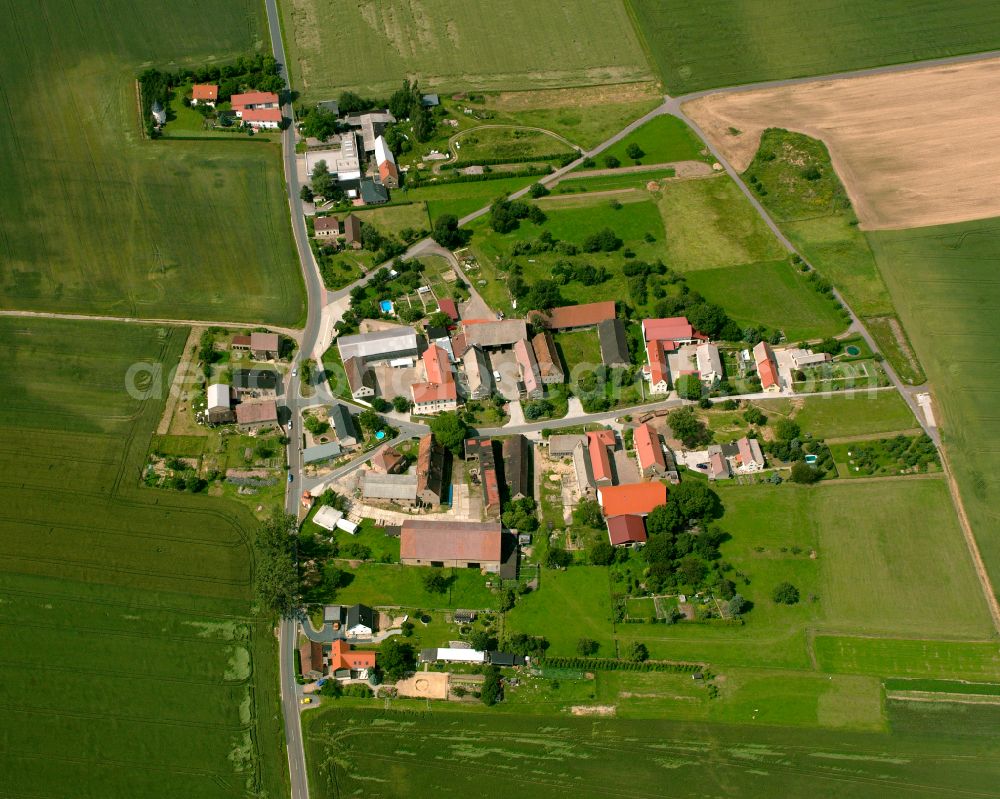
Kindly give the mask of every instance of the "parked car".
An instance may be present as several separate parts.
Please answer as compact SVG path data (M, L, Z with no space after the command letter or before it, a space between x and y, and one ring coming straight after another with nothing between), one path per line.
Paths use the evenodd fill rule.
M308 705L312 703L312 701L311 697L303 697L300 701L301 706L302 705Z
M287 481L290 483L293 482L294 478L293 474L290 472L288 475Z

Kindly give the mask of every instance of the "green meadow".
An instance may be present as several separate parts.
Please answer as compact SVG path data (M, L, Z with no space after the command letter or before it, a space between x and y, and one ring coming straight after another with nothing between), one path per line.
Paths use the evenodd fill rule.
M868 237L912 343L933 387L934 411L944 439L945 451L955 475L986 566L994 586L1000 584L1000 539L996 535L1000 494L1000 422L995 411L1000 384L997 375L1000 353L997 342L1000 332L1000 221L992 219L953 225L868 233ZM966 354L965 347L974 346L974 354Z
M194 797L243 797L246 791L275 794L285 791L285 761L271 744L281 736L277 691L277 653L269 619L254 614L251 603L253 517L239 505L221 499L138 488L140 468L163 408L168 372L178 361L189 331L183 328L105 323L2 319L0 334L9 362L0 379L6 401L0 415L0 605L0 722L7 739L0 760L5 790L14 795L152 795L164 792ZM137 364L146 364L135 384L150 395L129 396L127 374Z
M147 141L142 138L136 95L136 74L148 65L194 65L227 60L264 46L260 25L264 7L227 0L209 0L198 5L196 25L187 11L168 4L141 6L116 0L103 5L82 7L67 0L49 0L11 13L0 31L0 74L4 75L6 134L0 141L0 250L5 267L0 278L0 304L8 308L140 317L296 323L304 311L302 286L291 236L278 146L244 137L223 141Z
M603 166L604 159L610 156L616 157L623 165L664 163L688 160L706 160L706 147L682 120L669 115L662 115L653 118L621 140L605 150L597 158ZM632 144L638 145L644 154L637 159L630 157L627 151Z
M862 0L815 0L804 14L802 6L789 0L761 3L750 0L720 0L707 6L676 0L626 0L649 57L673 95L709 88L830 73L1000 49L1000 23L989 4L968 0L922 0L918 3L896 0L869 3Z

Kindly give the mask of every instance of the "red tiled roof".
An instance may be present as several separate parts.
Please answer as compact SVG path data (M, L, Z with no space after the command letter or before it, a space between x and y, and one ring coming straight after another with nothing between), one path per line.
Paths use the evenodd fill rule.
M242 112L242 120L247 123L262 122L281 122L282 118L282 114L280 109L247 109Z
M428 381L434 383L443 384L454 380L448 361L447 353L439 346L435 344L429 347L423 354L422 358L425 366Z
M395 164L388 161L384 161L378 165L379 173L381 180L384 183L391 178L398 182L399 175L398 170Z
M695 330L684 316L656 319L645 319L642 324L646 341L658 340L663 341L671 340L675 342L692 339L708 340L707 336Z
M640 425L634 430L633 439L640 465L643 470L656 466L665 471L666 463L663 451L658 434L650 424L646 423Z
M342 669L361 670L374 667L376 662L376 652L364 650L354 650L350 644L338 638L332 643L330 658L330 671L336 671Z
M657 340L648 341L647 348L647 352L651 382L655 385L661 382L665 382L669 383L669 369L662 342Z
M609 447L613 447L615 443L614 433L609 430L587 432L589 455L595 480L612 480L613 476L609 451Z
M457 386L449 365L447 353L437 345L432 345L424 353L422 357L427 375L427 382L416 383L411 385L411 393L415 404L423 404L450 400L457 401Z
M236 407L236 413L237 423L242 424L250 424L277 421L277 408L275 400L266 400L258 402L250 402L242 403Z
M605 301L579 305L554 308L546 313L536 312L531 315L531 322L555 330L582 327L595 326L603 321L615 318L616 310L614 301Z
M439 384L422 382L411 385L411 392L414 403L418 405L427 404L432 402L457 401L457 387L454 382Z
M762 388L766 389L773 386L779 385L779 380L777 364L773 351L767 342L759 342L754 348L753 352L757 368L758 374L761 380Z
M232 341L232 346L240 346L249 347L251 344L251 340L252 340L250 335L234 335Z
M447 298L439 299L438 303L440 312L444 313L453 321L458 321L459 317L457 305L453 299Z
M615 546L619 546L631 543L643 543L647 541L647 535L643 518L639 515L627 514L607 518L607 526L610 543Z
M216 101L218 97L218 86L214 84L196 84L192 86L192 98L198 100L203 100Z
M372 459L373 466L386 473L392 473L404 460L403 456L391 446L385 445L375 453Z
M278 95L271 92L251 92L240 94L232 95L230 102L231 106L234 110L244 108L249 105L256 105L277 104L279 101Z
M327 217L316 217L314 221L314 228L316 231L331 230L338 232L340 231L340 222L336 216L329 216Z
M500 562L502 555L502 532L500 523L454 522L441 522L426 520L408 520L402 524L400 540L400 560L442 561L451 560L471 562Z
M667 502L667 487L659 482L641 483L599 488L598 493L604 515L608 517L630 514L648 514L656 507Z
M549 331L542 331L532 338L532 347L534 351L540 374L543 379L552 375L562 376L561 362L552 335Z

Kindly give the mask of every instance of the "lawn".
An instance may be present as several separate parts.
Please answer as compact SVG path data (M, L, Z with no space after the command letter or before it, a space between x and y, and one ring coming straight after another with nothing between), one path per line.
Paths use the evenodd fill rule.
M583 370L592 370L602 363L600 349L600 343L596 329L577 331L564 331L553 334L557 350L567 371L567 376L571 376Z
M881 799L891 784L894 796L955 795L965 792L991 794L1000 775L993 741L987 734L960 738L914 733L887 734L840 730L809 730L771 726L762 720L731 724L691 723L673 718L656 720L555 716L546 724L536 717L503 713L501 707L484 712L481 704L464 711L443 703L398 710L352 705L343 699L305 714L303 722L313 795L364 793L371 797L488 796L528 795L542 799L571 795L587 799L613 796L650 797L698 795L756 797L822 795ZM952 723L956 711L943 711L941 721ZM484 790L484 758L488 758L488 788ZM836 698L836 683L826 694Z
M971 680L995 680L1000 671L1000 646L995 642L968 642L837 636L819 635L814 644L819 666L826 671L887 676L925 677Z
M751 0L720 0L706 7L677 0L627 0L637 29L641 31L650 57L673 96L707 88L810 75L819 75L1000 48L1000 22L987 4L970 0L947 2L924 0L916 5L905 0L885 0L877 5L859 0L818 0L810 5L808 15L792 0L758 3Z
M818 438L832 438L871 435L911 430L919 426L911 410L897 391L878 391L850 395L806 398L799 401L801 405L795 413L794 418L804 432ZM766 413L773 407L771 400L760 404Z
M124 316L214 319L295 324L304 312L304 295L290 229L278 146L253 139L151 142L141 138L134 79L145 64L191 65L234 58L260 44L263 8L229 0L209 0L198 7L199 30L192 32L188 13L170 4L148 5L138 14L135 4L116 0L102 6L81 8L67 0L49 0L29 13L17 14L0 31L0 65L7 107L19 109L0 145L0 230L5 268L0 279L0 305L9 308Z
M764 262L693 271L686 274L688 284L712 302L722 305L740 325L764 325L771 329L782 330L788 339L793 341L831 336L841 333L847 326L839 310L831 299L818 291L786 260Z
M527 161L534 159L549 160L552 155L559 156L575 152L572 148L553 136L538 130L514 126L494 126L492 122L490 126L467 130L454 142L458 152L458 163L465 164L489 163L493 159L505 159Z
M712 160L702 153L707 152L704 144L683 121L673 116L663 115L653 118L621 140L602 152L598 157L599 164L604 165L604 159L610 156L616 157L621 164L628 166L636 164L656 164L690 160ZM638 144L644 155L636 159L631 158L626 151L633 144Z
M994 586L1000 585L1000 537L995 535L1000 493L1000 425L995 408L1000 382L996 366L1000 358L1000 270L1000 220L993 219L956 225L921 228L917 230L869 233L869 238L904 325L933 388L934 411L944 439L946 452L962 493L964 504ZM965 342L975 343L975 357L963 356L961 348Z
M156 378L155 367L167 371L177 363L188 334L187 329L106 323L2 319L0 333L9 362L0 379L6 401L0 413L0 473L17 478L0 487L0 592L3 596L0 651L20 654L1 663L0 721L9 742L0 757L5 790L20 795L153 795L164 792L195 797L229 797L249 783L262 793L286 792L285 763L272 743L280 739L275 646L270 620L253 614L250 600L252 515L239 505L211 497L139 488L139 471L162 411L166 381ZM144 362L155 368L152 377L137 384L151 396L129 395L128 369Z
M614 656L611 601L607 570L603 567L574 566L564 571L543 571L539 590L522 597L514 609L506 615L507 630L544 636L550 643L549 656L575 656L578 639L586 637L599 643L601 656Z
M537 176L527 177L526 176L485 180L447 183L439 185L425 184L419 187L397 191L396 196L414 202L425 202L428 215L432 224L439 216L451 214L460 218L479 209L490 205L497 197L509 194L537 181Z
M451 581L446 594L432 594L424 589L422 578L428 571L420 567L367 563L352 568L345 560L337 564L352 575L348 584L337 591L335 600L343 604L362 602L371 605L398 605L441 609L456 608L489 609L496 607L497 597L486 585L487 578L478 571L457 569L444 571Z
M352 211L361 221L373 226L385 235L391 235L398 236L401 231L408 228L418 231L427 231L430 227L426 207L420 201L408 204L390 205L368 209L360 209Z
M552 190L554 194L559 194L594 191L593 192L632 188L637 189L645 189L650 182L675 177L675 169L654 169L635 173L625 172L594 176L582 177L576 177L577 173L570 173L561 179Z
M821 141L780 129L764 131L759 151L743 177L757 190L761 201L800 251L820 273L837 287L853 310L862 318L890 362L904 380L918 385L926 378L898 321L892 301L865 236L858 228L850 201L831 163L827 148Z
M296 0L280 4L292 84L310 100L330 99L346 88L384 97L397 88L405 75L418 79L423 88L443 91L513 89L619 84L648 79L652 74L624 6L616 0L561 0L541 5L520 0L500 5L460 5L442 0L430 0L417 6L406 0L369 0L348 5L332 16L321 0Z
M540 127L560 134L584 149L591 149L660 104L664 99L655 82L608 85L541 90L526 90L491 93L482 97L485 110L496 115L495 119ZM469 102L474 109L476 104Z
M735 184L726 175L711 178L674 182L664 186L659 205L666 233L666 264L682 272L780 259L787 256L783 248Z

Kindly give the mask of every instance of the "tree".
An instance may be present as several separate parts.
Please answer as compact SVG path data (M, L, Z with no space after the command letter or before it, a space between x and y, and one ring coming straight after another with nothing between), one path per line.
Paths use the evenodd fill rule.
M616 157L612 155L608 155L603 159L606 168L610 169L614 169L620 166L620 160Z
M529 196L536 199L549 195L550 191L547 187L540 183L534 183L529 189Z
M631 159L638 161L646 155L639 144L633 141L626 149L626 155Z
M594 566L610 566L615 561L615 548L607 541L600 539L593 543L587 553L587 557Z
M646 528L649 535L653 537L657 537L662 534L671 534L683 530L687 519L676 502L671 501L666 504L655 507L646 518Z
M358 422L362 429L371 432L373 432L383 428L384 423L382 418L374 409L366 409L357 416Z
M318 139L323 142L336 133L338 124L336 115L329 111L318 107L312 107L301 118L301 131L304 136Z
M822 475L819 471L805 462L800 460L795 462L792 466L789 481L802 484L812 484L820 480Z
M563 548L556 546L549 547L546 557L545 564L546 568L566 568L572 561L572 555Z
M625 659L634 662L643 662L649 659L649 653L646 645L640 642L633 642L625 649Z
M379 648L378 658L379 666L389 680L398 681L414 670L416 665L415 651L412 645L401 641L395 637L391 637L384 640Z
M698 418L693 409L689 407L685 407L673 411L668 415L667 419L674 436L682 441L687 448L693 449L711 440L711 435L705 426Z
M772 600L776 603L790 605L796 604L799 600L800 596L799 591L795 586L788 582L782 582L775 586L771 595Z
M329 195L333 193L333 188L336 181L326 165L326 161L317 161L312 172L312 189L315 194L329 199Z
M428 318L427 325L433 327L441 327L445 328L452 324L451 318L446 314L440 311L438 311L431 314Z
M429 141L432 137L436 128L436 124L429 111L422 104L419 104L413 109L411 117L414 134L417 140L421 142Z
M392 399L392 405L395 411L399 413L406 413L411 409L412 404L410 399L402 395L398 395Z
M703 580L707 572L707 568L702 560L693 554L689 554L680 559L678 566L678 573L687 584L693 587L697 587Z
M293 556L297 519L276 509L259 527L255 545L257 554L254 572L254 588L257 599L268 610L286 615L291 613L295 605L299 587L298 575Z
M440 569L430 569L423 574L421 578L424 589L429 593L440 594L446 593L448 588L448 579Z
M681 374L675 382L675 387L678 394L682 399L691 400L699 400L702 396L702 385L699 375L695 374Z
M432 237L438 244L449 249L455 249L461 247L467 242L468 238L467 234L459 229L457 216L447 214L438 217L433 224Z
M515 606L517 597L516 592L511 588L505 588L501 590L499 598L499 609L502 613L510 610Z
M592 656L597 653L599 646L598 642L588 638L579 638L576 648L579 655L583 657Z
M579 502L573 513L574 522L578 525L595 529L604 529L604 520L600 505L597 501L584 499Z
M414 90L415 86L412 88L408 79L404 79L402 87L391 95L388 104L388 110L398 119L404 119L410 117L415 103L420 103L420 95L414 96Z
M474 630L469 636L469 643L473 650L488 651L496 650L498 643L496 637L488 633L484 630Z
M548 279L541 279L530 287L518 307L526 310L545 310L562 305L564 300L559 290L558 284Z
M465 441L469 436L469 428L456 412L446 412L437 415L431 420L429 425L435 441L458 457L462 455Z
M767 423L767 418L761 410L755 406L751 406L743 413L743 418L748 424L761 426Z
M307 185L303 185L300 190L300 199L305 202L312 202L314 197L312 189Z
M737 593L728 601L728 610L731 615L736 616L740 615L744 611L747 606L747 601L741 594Z
M800 433L800 428L798 424L792 420L783 418L778 420L774 426L775 438L781 441L789 441L799 437Z
M338 97L338 105L339 111L343 114L351 114L369 110L374 107L375 103L371 100L360 96L352 92L345 91Z
M584 239L583 246L583 250L588 253L603 252L612 252L620 249L623 245L623 240L618 237L611 228L606 227L588 236Z
M300 366L300 375L302 383L308 384L311 383L316 365L316 363L311 357L303 360Z
M722 506L718 495L704 483L687 480L672 488L669 503L677 506L684 518L690 521L703 519L716 518L721 514Z
M492 706L503 699L503 692L502 679L499 668L491 665L484 670L484 680L480 689L480 695L482 702L488 706Z

